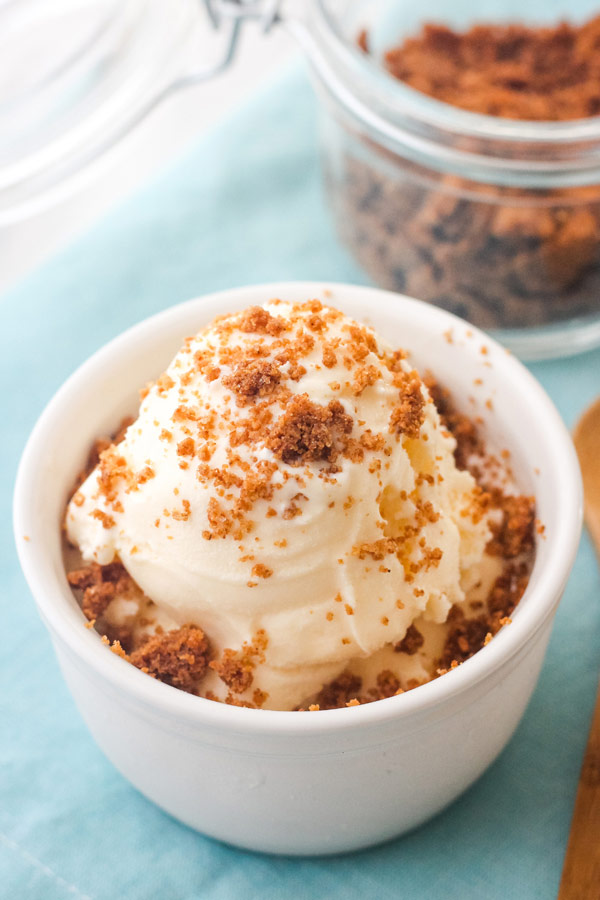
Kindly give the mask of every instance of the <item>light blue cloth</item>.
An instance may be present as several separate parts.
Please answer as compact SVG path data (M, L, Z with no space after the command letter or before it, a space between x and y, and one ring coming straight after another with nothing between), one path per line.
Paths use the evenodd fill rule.
M25 439L42 407L70 372L96 348L139 319L191 296L232 286L285 279L365 281L336 241L321 190L316 142L315 101L304 70L292 69L191 150L162 177L122 205L84 237L1 299L3 422L2 490L5 501L0 549L6 580L2 593L2 694L0 814L0 895L7 898L121 900L164 898L215 900L293 898L431 898L436 900L553 898L556 894L581 760L593 704L600 651L600 584L590 545L584 540L556 625L540 684L513 741L492 768L450 809L415 832L390 844L346 857L296 860L255 855L220 845L178 824L141 797L106 761L85 728L62 681L49 640L15 560L8 513L14 470ZM600 351L572 359L533 366L569 423L600 388Z

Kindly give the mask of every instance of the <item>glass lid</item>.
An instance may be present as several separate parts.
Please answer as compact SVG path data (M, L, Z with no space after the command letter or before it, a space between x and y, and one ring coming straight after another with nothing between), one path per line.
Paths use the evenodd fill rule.
M197 80L216 71L211 55L221 53L226 33L209 41L210 55L202 44L202 33L210 29L206 8L197 0L5 0L0 2L0 209L0 226L18 221L40 210L65 194L86 176L92 164L174 87Z

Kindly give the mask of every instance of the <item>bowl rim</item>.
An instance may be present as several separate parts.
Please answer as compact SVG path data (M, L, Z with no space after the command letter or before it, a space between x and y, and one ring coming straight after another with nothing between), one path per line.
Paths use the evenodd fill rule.
M42 618L53 637L57 637L83 665L144 706L197 727L213 727L223 731L260 735L311 735L360 729L420 714L456 698L509 662L534 636L553 613L564 588L578 548L582 522L583 495L579 465L569 433L552 401L531 373L504 348L483 332L452 314L418 300L376 288L330 282L296 281L259 284L215 292L174 305L137 323L102 346L72 373L47 404L30 434L19 465L14 494L14 533L21 566ZM366 315L374 303L402 305L407 315L416 316L438 334L451 329L454 335L468 337L464 352L475 354L483 341L488 349L486 358L507 383L531 398L531 427L542 426L553 435L548 447L548 478L556 492L556 521L548 532L553 552L526 591L527 600L509 628L503 628L492 641L456 669L406 694L355 707L319 711L319 715L300 715L293 711L251 709L226 705L191 695L151 678L108 650L95 632L85 627L81 612L73 607L70 587L49 564L48 548L22 537L35 531L36 501L29 488L44 452L45 436L55 433L63 410L81 391L80 385L107 364L106 360L161 329L164 324L198 313L203 323L202 308L218 302L224 309L261 294L268 298L293 292L312 297L330 292L364 300Z

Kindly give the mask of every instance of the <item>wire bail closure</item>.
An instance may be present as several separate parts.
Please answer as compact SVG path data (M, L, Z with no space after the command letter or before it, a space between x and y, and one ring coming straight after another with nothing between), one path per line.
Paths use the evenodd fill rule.
M211 24L215 30L222 30L229 27L229 39L226 44L223 56L210 70L203 73L203 78L210 78L226 69L234 58L243 24L249 21L257 22L264 33L268 32L274 24L280 21L280 8L283 0L202 0Z
M277 20L282 0L203 0L212 23L215 28L220 27L222 21L228 19L239 20L248 19L261 21L264 32L268 31Z

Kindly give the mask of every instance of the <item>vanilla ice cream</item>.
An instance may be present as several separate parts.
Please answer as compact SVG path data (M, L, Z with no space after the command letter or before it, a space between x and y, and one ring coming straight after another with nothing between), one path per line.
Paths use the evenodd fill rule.
M247 678L234 684L219 663L204 677L198 693L222 699L233 689L237 700L251 702L259 691L263 708L294 709L354 664L358 669L402 640L413 622L443 623L451 606L464 601L465 593L482 582L489 531L488 516L472 475L455 467L453 437L445 430L426 388L407 360L367 327L314 300L301 305L277 301L222 317L186 341L167 370L145 393L138 416L121 443L102 452L100 462L72 498L66 516L67 536L85 559L103 565L120 560L148 600L138 606L128 597L126 614L137 621L138 631L198 624L209 639L214 660L243 659Z

